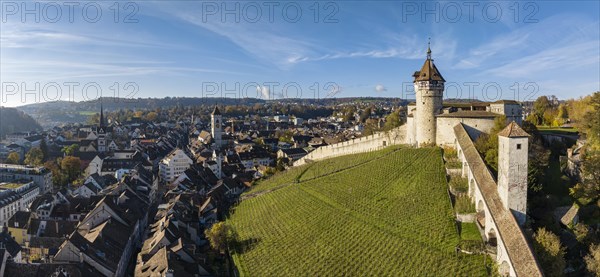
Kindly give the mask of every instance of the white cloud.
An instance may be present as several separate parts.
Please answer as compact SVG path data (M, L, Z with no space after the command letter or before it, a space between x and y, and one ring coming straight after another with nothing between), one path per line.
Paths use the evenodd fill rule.
M379 92L380 93L386 91L387 91L387 87L386 89L383 85L380 84L377 84L375 87L375 91Z

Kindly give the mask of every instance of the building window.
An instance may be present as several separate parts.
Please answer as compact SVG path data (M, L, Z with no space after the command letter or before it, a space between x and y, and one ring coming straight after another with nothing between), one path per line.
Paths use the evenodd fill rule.
M520 145L522 144L517 144L517 150L520 150L522 146Z

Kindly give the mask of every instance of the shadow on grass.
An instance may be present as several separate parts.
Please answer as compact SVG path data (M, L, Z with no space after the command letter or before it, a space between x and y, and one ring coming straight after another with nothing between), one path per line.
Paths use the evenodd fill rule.
M250 238L248 239L242 240L234 242L232 246L232 252L236 253L237 254L242 254L252 250L255 247L260 243L260 239L258 238Z

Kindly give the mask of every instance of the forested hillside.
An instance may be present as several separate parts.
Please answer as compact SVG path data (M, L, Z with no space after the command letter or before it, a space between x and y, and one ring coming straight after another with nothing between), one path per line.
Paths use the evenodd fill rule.
M41 130L41 126L31 117L23 112L13 108L0 107L0 137L3 138L7 134L15 132L31 131L36 130Z

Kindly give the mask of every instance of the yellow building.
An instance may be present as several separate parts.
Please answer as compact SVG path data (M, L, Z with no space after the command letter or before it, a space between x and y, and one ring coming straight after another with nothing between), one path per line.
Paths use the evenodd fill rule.
M21 245L25 245L28 240L27 230L29 222L31 216L31 212L17 211L8 221L7 228L8 226L8 231L10 235L17 243Z

